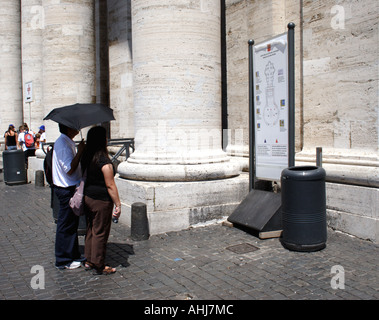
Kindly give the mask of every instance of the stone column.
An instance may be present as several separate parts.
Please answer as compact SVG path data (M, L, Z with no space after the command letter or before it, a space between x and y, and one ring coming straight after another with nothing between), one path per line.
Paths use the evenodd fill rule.
M21 52L20 48L21 42L20 13L20 1L6 0L1 2L0 11L0 60L0 86L1 90L0 101L0 130L2 136L8 128L9 124L14 124L17 128L22 122L22 90L21 86L22 82L21 73Z
M57 107L77 103L87 103L96 102L95 79L95 46L94 23L94 0L79 0L75 1L61 0L42 0L45 17L45 26L43 30L43 103L45 110L45 115L54 108ZM47 128L46 130L50 140L54 140L59 136L58 127L53 121L46 121ZM83 138L85 133L83 130Z
M119 169L120 176L128 179L158 181L188 181L225 178L239 174L239 167L230 161L221 144L221 81L220 20L220 0L197 1L159 0L149 1L137 0L132 2L133 62L135 129L135 139L136 149L127 162L120 164Z
M22 32L22 80L24 94L28 88L25 87L25 83L32 82L33 94L32 100L26 103L24 98L23 108L24 122L28 123L29 128L35 132L37 132L39 126L43 124L44 112L44 108L42 102L43 95L42 80L43 61L42 60L42 34L44 27L44 10L42 4L42 0L21 0L21 10L22 20L21 24Z
M131 11L131 0L126 1L108 0L108 32L109 54L109 87L110 105L114 111L114 115L116 120L111 122L111 126L112 138L130 138L134 137L134 119L133 96L133 72L132 49Z
M248 180L240 174L240 166L231 160L221 148L221 77L220 0L193 1L187 0L132 0L133 71L135 140L136 150L127 161L120 164L118 168L119 175L116 179L123 207L122 223L130 223L130 209L133 203L139 201L147 204L150 234L185 229L192 225L224 217L230 214L248 192Z

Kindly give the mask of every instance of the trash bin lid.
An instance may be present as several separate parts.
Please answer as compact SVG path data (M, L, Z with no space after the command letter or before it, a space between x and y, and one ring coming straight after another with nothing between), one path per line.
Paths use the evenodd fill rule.
M3 155L8 155L19 154L19 153L23 154L23 151L20 149L9 150L7 149L8 150L3 150Z
M326 175L326 171L321 167L313 166L293 166L295 167L290 167L283 170L281 174L281 178L283 179L296 180L304 180L308 181L315 180L320 180L325 179Z

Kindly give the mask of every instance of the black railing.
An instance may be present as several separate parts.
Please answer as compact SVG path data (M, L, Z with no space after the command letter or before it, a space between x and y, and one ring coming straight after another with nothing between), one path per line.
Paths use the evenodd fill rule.
M135 148L134 143L134 138L123 138L121 139L109 139L108 142L107 146L120 146L120 148L111 159L112 162L115 162L121 154L125 151L125 159L128 159L130 155L130 147L134 153ZM43 142L42 145L42 149L45 154L47 153L47 150L45 150L45 147L53 146L55 142ZM77 145L81 142L79 141L75 141L76 145Z
M109 139L107 145L109 146L113 146L122 145L119 150L111 159L112 163L113 162L125 151L125 159L128 159L130 155L130 147L133 151L134 152L135 151L134 140L134 138L126 138L122 139Z

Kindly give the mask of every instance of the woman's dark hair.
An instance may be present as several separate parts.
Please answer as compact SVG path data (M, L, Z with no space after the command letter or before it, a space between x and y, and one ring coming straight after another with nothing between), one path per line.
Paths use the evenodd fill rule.
M82 157L81 162L82 171L84 172L85 169L88 168L91 163L97 163L99 159L103 156L109 157L107 148L106 129L100 126L97 126L92 128L88 131L87 136L86 146Z

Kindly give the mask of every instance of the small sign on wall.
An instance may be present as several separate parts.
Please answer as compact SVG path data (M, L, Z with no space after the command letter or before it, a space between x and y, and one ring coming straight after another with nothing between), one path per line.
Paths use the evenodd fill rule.
M33 82L31 81L27 82L26 81L24 88L24 102L28 103L33 101Z

